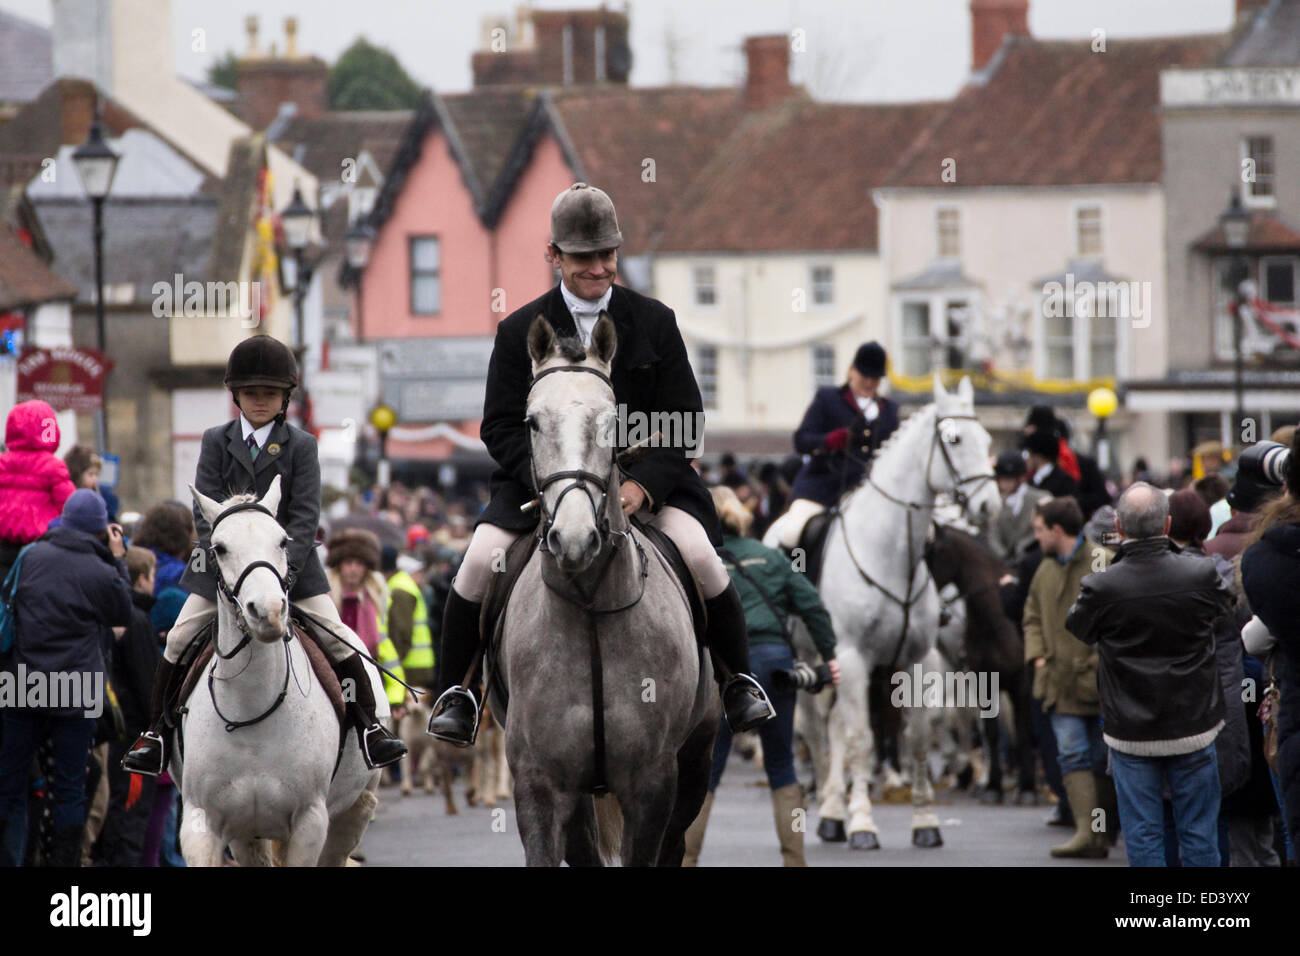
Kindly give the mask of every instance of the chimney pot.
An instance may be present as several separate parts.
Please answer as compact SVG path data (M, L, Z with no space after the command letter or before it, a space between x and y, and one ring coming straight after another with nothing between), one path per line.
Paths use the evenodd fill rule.
M982 70L990 61L1007 35L1030 36L1027 20L1029 0L971 0L972 71Z
M297 34L298 22L296 17L290 16L285 18L284 22L285 40L285 54L287 58L297 58Z
M248 42L246 56L251 57L261 56L258 41L258 31L259 23L257 15L248 15L245 19L245 28Z

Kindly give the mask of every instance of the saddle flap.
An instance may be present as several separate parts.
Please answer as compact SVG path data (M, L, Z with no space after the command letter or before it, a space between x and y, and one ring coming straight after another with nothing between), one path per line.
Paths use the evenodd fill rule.
M806 522L800 534L799 546L803 551L806 561L806 572L808 580L815 585L819 582L826 538L831 522L837 513L837 509L832 508L814 515Z
M697 641L704 644L707 625L707 614L701 587L693 572L670 537L657 527L643 522L634 516L632 522L656 548L676 574L684 589L688 598Z
M337 718L342 725L346 712L341 685L328 656L321 645L318 637L295 616L294 621L295 632L300 640L317 680L326 692L334 709ZM209 628L201 646L187 670L172 709L173 713L187 702L211 661L215 650L215 643L211 638L213 628Z

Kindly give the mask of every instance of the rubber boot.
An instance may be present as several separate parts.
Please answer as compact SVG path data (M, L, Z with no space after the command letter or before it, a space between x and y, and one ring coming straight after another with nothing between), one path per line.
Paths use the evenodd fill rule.
M393 736L379 721L376 715L376 704L369 676L366 672L365 663L357 652L335 664L334 668L345 690L344 697L348 709L361 730L363 756L369 769L377 769L395 763L407 754L407 748L401 740ZM353 693L346 693L350 687Z
M483 603L468 601L453 588L448 593L438 656L436 687L439 695L432 708L432 713L426 732L436 738L461 747L472 746L476 739L479 711L479 684L481 680L481 666L470 676L469 687L460 685L477 652L480 639L480 617Z
M1105 833L1094 833L1092 829L1093 809L1097 807L1097 790L1095 778L1090 770L1067 772L1062 779L1074 814L1076 829L1075 835L1067 843L1051 848L1050 855L1056 858L1086 858L1090 859L1105 858L1108 854Z
M749 675L750 670L747 627L738 590L733 582L720 594L705 601L708 621L706 644L731 674L730 679L718 674L724 710L728 723L734 733L754 729L776 714L764 690Z
M685 853L682 864L683 867L697 867L707 825L714 799L714 792L709 790L699 813L688 829L685 835Z
M166 768L168 760L165 723L163 719L163 713L172 689L172 682L183 674L183 670L164 657L159 660L151 692L149 727L138 738L130 750L122 757L121 766L126 771L153 777L160 775Z
M1120 830L1117 795L1114 783L1113 777L1103 773L1094 775L1098 799L1098 807L1102 809L1104 813L1105 831L1097 836L1104 837L1098 844L1107 848L1115 846L1117 842Z
M775 826L784 867L807 867L804 855L804 834L806 819L806 811L802 787L797 782L777 789L771 793Z

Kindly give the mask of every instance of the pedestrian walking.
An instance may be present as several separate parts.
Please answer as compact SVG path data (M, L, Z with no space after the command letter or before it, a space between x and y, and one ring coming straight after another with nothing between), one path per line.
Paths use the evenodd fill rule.
M55 454L61 439L56 413L45 401L33 400L14 405L6 418L5 451L0 454L0 581L4 580L22 547L34 541L45 533L51 521L59 517L66 501L75 489L66 465Z

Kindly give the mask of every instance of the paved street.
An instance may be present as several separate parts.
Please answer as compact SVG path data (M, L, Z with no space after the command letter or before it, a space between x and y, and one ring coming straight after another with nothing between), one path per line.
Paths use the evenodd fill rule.
M806 856L811 866L1126 866L1121 842L1106 861L1057 861L1048 856L1049 847L1066 839L1069 832L1042 824L1050 808L987 807L961 794L941 793L939 810L945 846L936 850L915 850L910 843L910 806L878 804L875 811L883 849L875 852L850 852L844 844L824 844L815 836L816 814L810 810ZM446 816L441 795L428 796L422 790L403 800L396 787L380 790L381 802L363 844L369 866L445 865L450 866L520 866L525 862L511 802L496 811L464 806L463 784L456 785L459 815ZM761 769L733 755L715 803L701 861L702 866L780 866L768 791Z

